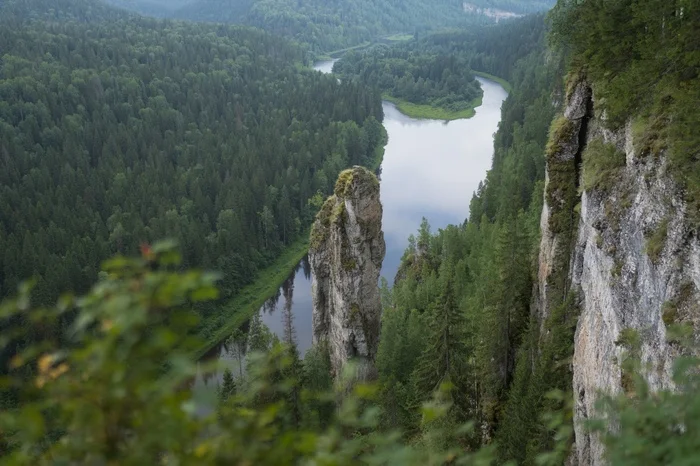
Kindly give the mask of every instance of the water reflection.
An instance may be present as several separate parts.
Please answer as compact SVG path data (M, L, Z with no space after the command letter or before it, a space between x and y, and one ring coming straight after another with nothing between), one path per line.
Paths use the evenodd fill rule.
M270 331L283 341L287 342L294 341L297 345L301 359L311 346L312 338L312 327L311 272L309 258L305 256L283 283L274 296L267 300L263 305L259 313L262 323L268 327ZM221 342L206 353L200 360L200 369L195 379L195 387L199 389L208 388L216 388L222 381L224 372L226 368L230 369L236 377L242 376L245 370L245 357L247 350L247 336L250 323L246 322L235 337ZM218 360L216 372L208 373L202 369L206 364Z
M318 71L320 71L324 73L331 73L334 64L337 60L338 59L335 59L331 60L327 60L318 62L314 64L313 68Z

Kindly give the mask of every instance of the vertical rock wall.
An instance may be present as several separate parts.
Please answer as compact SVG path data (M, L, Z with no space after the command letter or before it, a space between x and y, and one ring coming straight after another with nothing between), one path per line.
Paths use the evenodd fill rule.
M691 323L697 331L700 314L700 244L696 228L689 223L682 191L668 172L667 159L663 149L655 153L635 138L631 123L619 131L605 130L603 116L593 116L593 97L586 83L579 83L570 95L563 119L558 125L562 130L551 135L548 157L546 198L543 212L538 285L534 296L541 323L568 293L575 293L580 314L576 329L572 369L573 375L575 449L571 461L583 465L605 465L603 444L583 427L585 420L601 415L594 409L599 394L615 394L629 390L622 365L626 350L619 343L621 331L632 328L641 338L640 354L644 375L652 389L672 388L671 371L673 360L681 350L666 338L667 327L675 323ZM605 185L579 186L586 175L586 147L594 140L620 155L621 166L607 168ZM556 185L570 179L573 168L576 183ZM570 198L572 188L576 190L574 197Z
M379 183L375 175L363 167L356 166L341 173L335 187L335 193L324 204L312 228L309 255L313 280L312 290L313 308L313 334L314 342L326 340L329 346L333 375L337 376L346 362L353 358L359 365L358 378L365 380L373 378L375 374L374 362L378 345L381 320L381 303L378 284L378 280L385 251L385 244L381 226L382 218L382 207L379 197Z

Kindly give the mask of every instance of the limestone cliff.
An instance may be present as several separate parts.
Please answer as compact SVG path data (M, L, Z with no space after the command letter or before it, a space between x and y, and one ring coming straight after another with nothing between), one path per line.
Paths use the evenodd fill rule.
M542 229L538 281L535 299L541 322L565 299L574 297L579 314L574 341L573 372L575 451L571 459L581 465L605 465L601 442L583 428L583 421L596 415L595 400L600 393L616 394L627 389L624 371L620 363L625 356L625 349L617 343L623 330L633 328L641 337L641 359L646 378L653 390L672 386L671 366L680 349L666 338L667 326L684 321L693 324L697 332L700 315L700 244L696 229L691 225L682 191L667 170L667 153L636 131L633 120L617 132L606 129L604 115L596 115L594 93L584 81L571 88L564 114L553 126L547 157L547 186L541 225Z
M352 358L359 363L358 378L367 380L374 376L374 362L377 349L381 322L381 304L378 283L379 274L385 253L385 244L381 226L382 218L382 207L379 197L379 182L373 174L363 167L356 166L341 173L335 187L335 192L324 204L312 228L309 255L313 280L312 288L313 310L313 334L314 342L326 340L329 346L333 374L337 376L346 362Z

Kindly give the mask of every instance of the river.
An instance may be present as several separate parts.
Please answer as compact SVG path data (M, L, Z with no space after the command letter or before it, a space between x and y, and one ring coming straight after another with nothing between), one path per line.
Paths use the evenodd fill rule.
M394 105L388 102L383 102L384 122L389 138L381 168L381 199L383 206L383 228L386 245L386 253L381 274L392 284L410 234L417 232L423 217L427 218L433 232L450 224L461 224L468 216L471 197L491 165L493 153L493 137L501 117L500 108L508 94L498 83L478 77L484 92L482 104L472 118L450 121L412 119L400 113ZM277 293L260 311L262 321L278 336L283 336L285 309L290 310L301 357L312 344L312 321L311 280L308 262L303 260ZM223 365L238 369L239 362L234 351L222 343L208 354L208 358L219 358ZM334 60L316 63L314 69L327 73L331 73ZM198 375L196 386L216 384L220 375L206 379Z

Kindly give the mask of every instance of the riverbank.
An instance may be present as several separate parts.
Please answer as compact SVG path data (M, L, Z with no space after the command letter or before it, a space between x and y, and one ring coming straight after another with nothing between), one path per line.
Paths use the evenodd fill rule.
M504 79L490 74L485 72L475 71L471 71L475 75L493 81L497 83L502 87L510 94L512 91L512 87L510 83Z
M482 103L483 94L470 102L470 107L459 111L453 111L448 109L426 105L412 103L392 96L385 93L382 96L383 99L394 104L401 113L412 118L419 119L427 119L448 121L452 120L472 118L475 114L475 108L479 107Z
M309 234L301 235L300 239L288 246L278 258L268 267L260 272L254 282L244 288L232 299L221 306L220 313L230 316L226 323L207 339L201 347L194 353L197 359L225 339L260 310L264 303L277 292L280 286L289 276L308 252Z
M470 103L470 107L459 111L455 111L430 105L424 105L412 103L405 100L394 97L387 93L382 94L383 99L394 104L400 112L409 117L417 119L428 119L448 121L459 119L467 119L473 117L476 113L475 109L482 105L483 97L483 91L482 95L476 98ZM501 86L508 93L512 93L512 87L509 82L504 79L485 72L476 71L472 71L475 76L481 77L495 82Z

